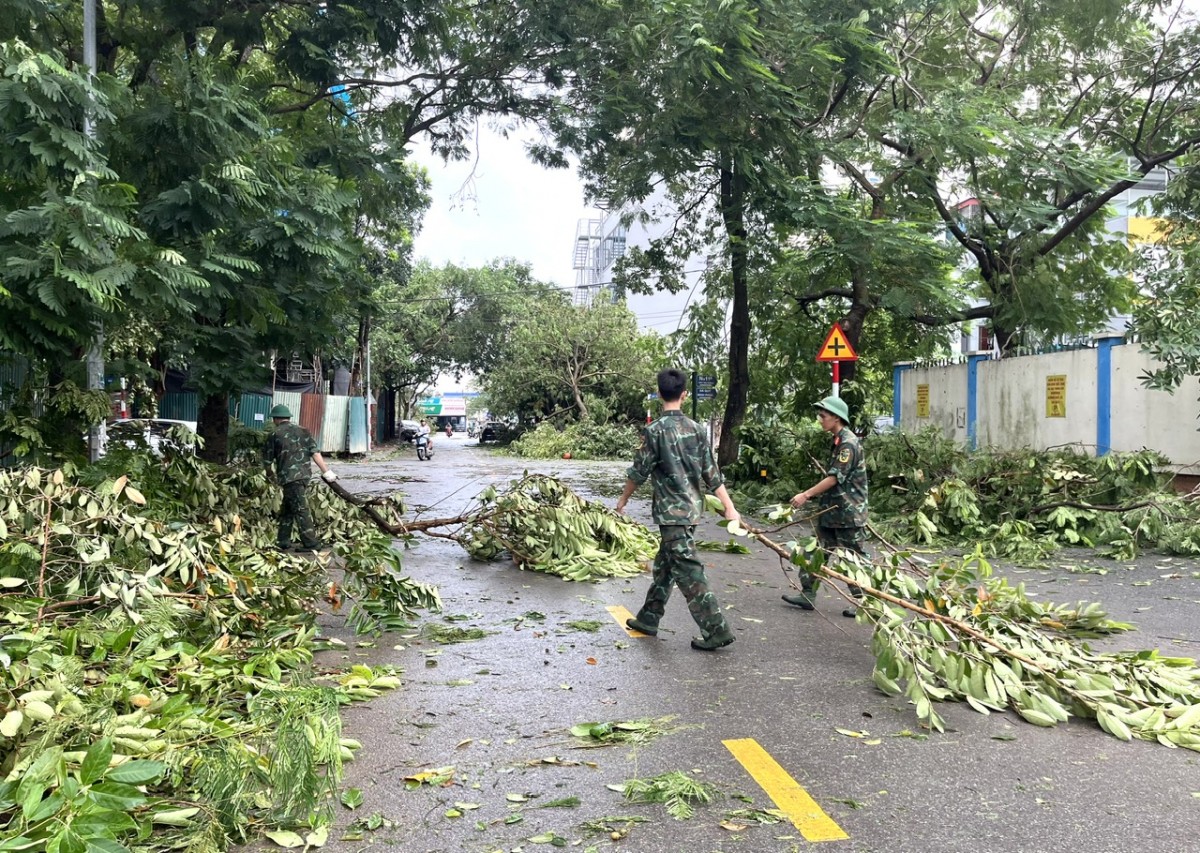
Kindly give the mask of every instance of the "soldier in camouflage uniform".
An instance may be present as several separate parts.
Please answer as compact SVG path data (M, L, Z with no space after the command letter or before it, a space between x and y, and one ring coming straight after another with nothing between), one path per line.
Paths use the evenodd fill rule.
M694 541L695 525L704 512L704 489L713 492L723 503L725 517L732 521L740 518L726 490L703 428L681 412L687 377L679 370L667 369L657 375L658 390L663 403L663 415L644 429L643 443L627 473L627 481L614 509L621 514L636 487L653 475L653 519L660 526L661 544L654 562L652 582L637 617L626 621L630 628L655 636L673 585L678 586L703 634L691 642L693 649L714 650L733 643L734 637L708 584L702 562L697 557Z
M864 455L857 437L849 427L849 410L843 399L830 396L816 404L821 428L834 436L831 459L827 469L827 476L810 488L795 495L790 502L798 509L814 497L820 496L820 511L816 523L816 533L820 546L829 552L842 548L870 558L865 546L866 536L868 489ZM801 578L802 594L784 595L783 600L807 610L813 610L820 580L806 572ZM851 618L856 614L853 608L843 609L843 615ZM856 597L862 596L855 586L850 591Z
M273 467L275 476L283 491L283 498L279 519L277 546L280 551L290 548L293 526L297 526L303 549L314 550L323 547L315 533L305 494L311 471L309 460L315 462L326 482L333 482L338 477L326 464L311 434L301 426L291 423L292 414L285 405L277 405L270 411L275 427L264 445L264 463L270 476Z

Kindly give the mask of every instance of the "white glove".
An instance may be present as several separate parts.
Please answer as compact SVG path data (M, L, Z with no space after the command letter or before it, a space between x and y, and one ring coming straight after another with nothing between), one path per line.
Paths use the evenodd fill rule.
M323 472L322 477L325 481L331 483L337 480L337 475L332 469L328 469Z

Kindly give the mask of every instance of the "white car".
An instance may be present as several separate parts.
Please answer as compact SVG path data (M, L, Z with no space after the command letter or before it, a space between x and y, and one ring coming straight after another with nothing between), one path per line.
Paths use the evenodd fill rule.
M101 449L101 455L105 454L109 446L116 442L131 450L148 449L155 455L161 457L167 449L180 449L190 452L194 450L198 424L194 421L156 418L130 418L117 420L107 425L105 445Z

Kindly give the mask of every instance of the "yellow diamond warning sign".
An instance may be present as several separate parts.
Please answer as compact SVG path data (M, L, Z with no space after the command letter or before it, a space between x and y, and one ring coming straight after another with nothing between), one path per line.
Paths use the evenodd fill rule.
M835 323L829 332L816 358L818 362L839 361L856 361L858 357L839 324Z

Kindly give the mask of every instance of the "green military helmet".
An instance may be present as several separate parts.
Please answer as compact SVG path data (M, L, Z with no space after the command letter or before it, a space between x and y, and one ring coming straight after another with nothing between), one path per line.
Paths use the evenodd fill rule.
M848 406L841 398L834 396L829 396L814 404L816 408L825 410L835 415L848 425L850 421Z
M291 419L293 416L289 408L281 403L273 407L270 412L270 417L273 419Z

